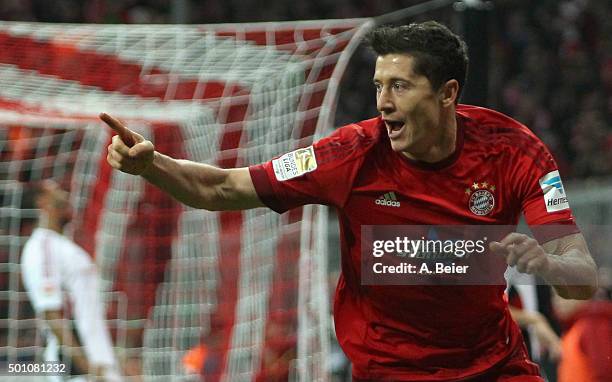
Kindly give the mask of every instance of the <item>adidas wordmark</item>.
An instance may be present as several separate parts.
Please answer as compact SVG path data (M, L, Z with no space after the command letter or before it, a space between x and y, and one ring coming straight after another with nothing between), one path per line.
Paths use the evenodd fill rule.
M385 206L396 207L400 207L400 202L398 201L394 192L388 192L375 200L375 204Z

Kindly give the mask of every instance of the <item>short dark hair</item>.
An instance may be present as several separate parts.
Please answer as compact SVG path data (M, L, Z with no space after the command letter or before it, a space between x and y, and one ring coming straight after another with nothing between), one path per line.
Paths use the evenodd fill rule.
M414 68L415 73L427 77L434 89L439 89L442 84L451 79L457 80L459 84L459 90L458 99L467 79L467 70L469 62L466 43L457 35L444 25L434 21L427 21L420 23L413 23L401 26L381 26L370 31L366 37L366 41L378 56L383 56L389 54L408 54L414 57L415 61Z

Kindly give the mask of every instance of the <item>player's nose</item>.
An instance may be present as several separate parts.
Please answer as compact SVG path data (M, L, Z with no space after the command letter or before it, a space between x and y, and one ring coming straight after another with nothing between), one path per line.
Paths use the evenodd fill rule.
M387 92L384 88L377 96L377 110L382 113L389 113L393 111L394 109L394 105L388 91Z

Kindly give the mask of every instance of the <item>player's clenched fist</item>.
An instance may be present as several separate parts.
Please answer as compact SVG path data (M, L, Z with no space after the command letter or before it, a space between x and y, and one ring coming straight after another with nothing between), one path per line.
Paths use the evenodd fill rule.
M491 242L490 248L493 253L499 254L504 256L509 266L515 266L519 272L524 273L543 275L547 272L550 264L549 256L536 240L526 235L517 233L511 233L499 242Z
M119 135L113 136L112 141L108 148L107 162L114 168L130 174L137 175L143 174L153 161L154 155L154 146L151 141L146 140L140 135L130 130L122 123L113 117L105 113L101 113L99 117L103 121Z

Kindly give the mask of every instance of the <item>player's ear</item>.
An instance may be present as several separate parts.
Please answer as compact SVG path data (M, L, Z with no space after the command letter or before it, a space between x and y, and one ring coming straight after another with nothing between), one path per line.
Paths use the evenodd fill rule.
M454 105L458 96L459 86L458 80L452 79L442 85L439 92L439 97L440 101L445 108L449 106Z

